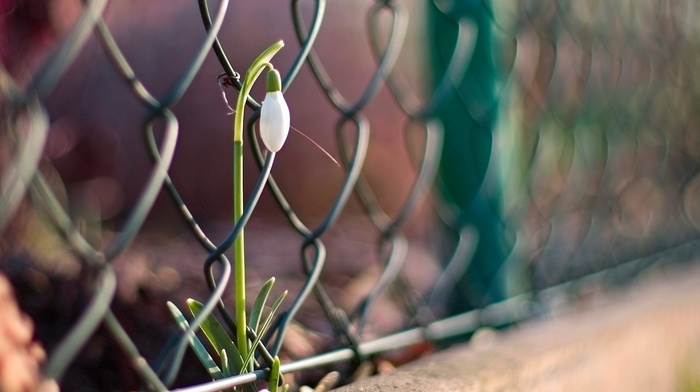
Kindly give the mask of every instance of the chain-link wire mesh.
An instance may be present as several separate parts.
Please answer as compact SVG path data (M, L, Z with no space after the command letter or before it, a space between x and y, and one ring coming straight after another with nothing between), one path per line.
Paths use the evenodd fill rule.
M2 104L0 226L5 229L4 263L22 253L15 247L59 232L61 241L52 244L80 264L80 279L92 294L77 320L51 351L43 376L60 379L100 325L107 330L144 389L168 390L180 372L188 334L177 334L155 358L144 358L111 305L123 273L134 260L127 256L149 215L173 205L203 252L187 254L187 264L205 268L195 283L209 289L202 314L189 323L194 332L211 311L235 331L224 291L230 284L229 247L254 213L258 196L263 193L262 210L283 211L284 223L252 230L248 237L280 235L251 253L283 254L261 273L287 271L290 258L299 266L292 296L261 343L255 372L188 387L180 391L215 391L266 379L272 357L281 353L287 336L300 330L324 329L333 342L282 365L282 373L365 362L379 353L422 343L468 336L481 326L506 326L544 313L561 292L573 298L588 288L629 280L659 261L686 261L694 259L700 222L697 114L698 8L693 1L667 0L574 2L559 0L531 1L338 2L292 1L283 13L253 2L245 6L199 1L199 11L184 2L165 12L148 29L183 65L179 70L164 56L149 57L147 43L135 39L125 42L134 10L117 7L106 13L106 0L85 1L71 26L28 78L23 78L8 49L1 80ZM246 171L251 178L261 174L241 220L212 236L199 216L221 207L197 201L212 196L230 199L230 193L207 189L198 175L229 185L230 175L219 170L217 146L187 152L203 139L213 105L226 119L224 99L234 97L257 35L286 29L287 53L277 63L292 110L293 125L327 147L341 162L313 167L304 159L317 148L299 141L286 158L284 148L276 168L257 140L258 101L247 101L248 155L254 157L260 171ZM60 93L81 73L80 62L102 61L98 75L85 78L104 84L103 98L81 102L85 117L119 125L140 123L142 139L123 137L128 148L146 146L151 163L118 161L125 169L126 208L113 215L68 191L71 180L51 138L61 134L63 113L73 110ZM323 273L347 262L375 272L353 278L362 285L349 301L338 300L337 278ZM168 18L183 25L201 19L199 42L165 32ZM344 255L336 240L359 226L366 242ZM25 221L40 222L28 239L10 234ZM14 9L3 9L7 37L12 31L10 21L25 9L19 1ZM195 168L191 177L170 177L178 164ZM225 27L231 20L242 25L233 36ZM128 104L118 100L118 89L132 98ZM382 325L381 312L396 319ZM160 193L169 195L170 202L157 201ZM160 15L146 6L144 16ZM132 174L145 184L127 181Z

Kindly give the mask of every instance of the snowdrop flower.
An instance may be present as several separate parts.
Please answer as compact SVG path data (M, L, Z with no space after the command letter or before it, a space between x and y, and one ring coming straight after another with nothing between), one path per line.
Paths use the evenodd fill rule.
M267 93L262 103L259 126L262 140L269 151L276 152L280 150L285 142L290 128L290 116L289 109L281 90L281 80L279 72L274 69L270 69L267 74Z

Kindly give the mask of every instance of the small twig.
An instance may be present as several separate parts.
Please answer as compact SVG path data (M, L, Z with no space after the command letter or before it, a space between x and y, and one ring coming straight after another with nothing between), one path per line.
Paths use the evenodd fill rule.
M329 391L337 385L340 378L340 373L337 371L331 371L322 378L319 382L313 392L324 392Z
M222 98L228 110L227 115L232 115L237 112L231 107L229 102L224 88L227 87L234 87L235 85L234 81L237 82L240 80L240 76L241 75L237 74L232 77L225 73L222 73L217 79L217 83L221 92Z

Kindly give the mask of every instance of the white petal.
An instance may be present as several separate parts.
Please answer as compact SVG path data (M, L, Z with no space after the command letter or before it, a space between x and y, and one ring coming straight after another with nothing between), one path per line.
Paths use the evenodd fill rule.
M290 128L290 114L287 104L281 91L267 92L262 104L260 120L260 132L262 140L268 150L275 152L279 151L285 142Z

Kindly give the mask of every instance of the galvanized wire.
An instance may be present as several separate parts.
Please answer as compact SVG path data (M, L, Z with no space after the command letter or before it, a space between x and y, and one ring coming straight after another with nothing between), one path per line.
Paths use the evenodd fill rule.
M24 88L3 70L0 79L3 118L0 190L0 230L16 217L27 192L32 210L45 217L80 264L92 298L80 319L50 355L43 375L59 380L99 325L109 330L147 390L166 391L178 375L189 337L215 308L231 332L236 329L222 296L231 274L231 264L225 254L251 217L262 193L268 189L298 237L299 270L306 278L288 307L280 313L258 348L258 366L254 372L177 390L191 392L217 391L265 379L273 356L278 355L293 323L301 325L300 312L315 297L336 337L333 350L281 365L283 374L345 362L362 362L383 352L419 343L469 336L481 326L505 327L550 312L561 297L571 300L588 287L607 287L631 279L660 261L696 259L700 234L700 170L698 119L694 110L700 91L696 69L700 56L700 31L695 27L700 11L692 1L662 0L599 2L549 1L434 1L429 8L450 31L449 42L438 43L442 73L431 80L405 78L400 58L414 19L427 12L403 1L376 1L366 5L366 33L376 66L355 100L342 93L315 47L328 11L326 0L314 0L310 18L297 0L290 1L290 13L299 47L290 66L284 70L283 91L295 84L304 67L310 73L336 119L334 129L344 176L319 224L309 225L298 214L271 173L276 153L264 152L257 135L260 103L249 98L248 137L261 173L240 219L219 244L209 239L169 175L180 125L173 109L191 85L211 49L229 85L240 90L240 77L224 47L236 47L219 33L229 4L220 0L213 19L206 0L197 2L206 35L179 78L159 97L151 93L127 59L102 17L107 1L86 1L78 20ZM41 159L50 167L50 159L42 156L51 119L43 107L93 32L124 85L148 112L142 119L143 142L151 158L150 176L137 201L124 214L125 220L108 246L96 246L79 230L50 180L39 169ZM110 307L119 277L110 263L130 248L162 188L169 194L192 235L208 255L202 260L203 280L210 292L200 315L190 322L190 329L164 348L158 362L143 356ZM328 232L338 225L353 195L376 232L373 255L380 270L371 289L350 310L339 306L326 288L321 273L334 259L327 249ZM387 104L379 93L386 92L402 114L394 121L412 162L411 185L390 210L382 205L365 165L376 127L367 113L374 107ZM444 262L431 290L418 290L406 275L412 237L405 233L406 226L427 202L447 248L431 250ZM452 104L464 111L462 132L488 140L486 151L475 144L461 146L465 166L451 167L474 184L465 203L446 193L451 177L441 159L454 141L447 136L455 129L445 109ZM367 328L378 299L392 296L406 318L402 330L369 340ZM456 293L471 310L443 316L445 302ZM483 257L483 246L505 249L503 261ZM433 87L421 95L414 93L422 83ZM487 49L478 38L494 36ZM492 217L485 229L481 220L487 211ZM495 243L489 243L490 230L497 230Z

